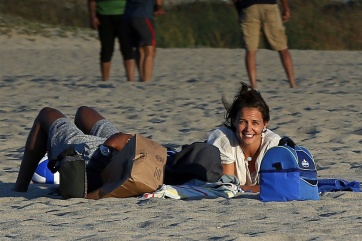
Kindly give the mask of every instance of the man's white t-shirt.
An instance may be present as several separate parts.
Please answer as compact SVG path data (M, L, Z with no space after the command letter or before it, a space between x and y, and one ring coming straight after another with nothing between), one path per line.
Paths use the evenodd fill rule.
M262 133L262 141L260 149L260 153L255 163L255 173L250 173L251 179L247 182L247 176L249 172L247 167L248 163L244 154L239 144L237 137L233 131L227 127L223 126L211 132L208 137L207 143L212 144L218 148L220 152L220 156L223 164L230 164L235 163L237 177L239 180L241 185L250 185L254 184L259 183L259 175L258 175L262 159L266 151L270 148L279 144L280 136L268 129L265 133Z

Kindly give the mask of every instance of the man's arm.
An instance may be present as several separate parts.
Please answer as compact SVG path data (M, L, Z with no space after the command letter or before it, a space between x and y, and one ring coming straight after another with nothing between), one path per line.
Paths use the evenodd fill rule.
M120 151L127 143L132 137L132 135L130 134L125 134L121 132L116 134L115 134L109 137L104 143L104 145L109 146L113 148L118 151Z
M289 21L290 17L290 12L289 5L287 1L288 0L281 0L281 4L283 8L282 13L282 18L283 22L285 22Z

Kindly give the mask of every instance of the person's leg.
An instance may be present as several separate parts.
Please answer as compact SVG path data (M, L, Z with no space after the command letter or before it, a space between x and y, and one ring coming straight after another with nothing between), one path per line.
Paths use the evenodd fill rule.
M155 55L156 39L155 32L154 23L152 19L144 18L134 18L132 21L132 25L135 35L136 40L134 45L138 47L138 54L137 58L140 73L141 81L150 81L152 76L153 67Z
M145 53L143 48L139 47L137 50L137 58L136 56L137 65L139 72L140 81L143 81L144 79L144 67Z
M127 80L128 81L134 81L135 71L135 53L134 49L132 45L132 35L130 22L125 19L121 14L118 19L118 23L117 34L119 42L120 49L123 59L123 64L125 69Z
M285 31L285 27L284 27L279 8L277 4L270 4L263 7L265 11L263 16L265 20L264 22L263 29L268 42L272 50L278 51L283 67L285 71L290 84L290 87L295 88L297 87L296 80L295 82L293 69L292 58L288 50L287 37Z
M256 4L242 10L241 9L240 20L240 29L241 27L243 45L245 49L245 63L246 69L250 83L253 88L256 88L256 52L258 48L260 39L261 20L259 8L259 4Z
M100 23L100 24L98 28L98 33L101 44L100 59L100 67L102 76L102 80L105 81L109 80L110 77L111 61L114 49L115 39L115 32L112 19L112 16L97 15L99 19Z
M75 116L74 123L84 134L90 134L93 127L99 120L105 119L102 115L92 108L86 106L82 106L78 108L78 109Z
M102 80L105 81L109 80L110 76L111 62L101 62L101 64L100 69L101 67Z
M54 121L62 117L65 117L60 111L47 107L41 110L36 118L34 122L31 130L26 141L24 153L20 168L14 190L20 192L27 192L29 184L34 173L40 160L45 154L47 150L47 144L49 128Z
M255 50L251 51L252 50L246 50L245 59L245 61L247 72L250 82L251 87L255 89L257 85L256 82L256 52Z
M294 72L293 67L292 58L288 49L283 50L279 51L278 51L281 61L285 71L290 84L291 89L292 88L296 88L298 87L294 77Z
M134 59L130 59L128 60L124 60L124 66L126 73L127 81L134 81L135 75L135 61Z
M155 54L155 47L153 46L145 46L140 48L142 50L139 52L143 52L143 59L141 63L142 80L145 82L150 81L152 77L152 73L153 69Z

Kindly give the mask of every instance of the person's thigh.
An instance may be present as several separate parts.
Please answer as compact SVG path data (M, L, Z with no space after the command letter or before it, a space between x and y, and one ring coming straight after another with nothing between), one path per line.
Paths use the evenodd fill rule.
M282 21L281 14L279 8L277 4L274 4L270 5L266 4L264 5L263 6L263 16L264 20L263 29L265 36L268 42L271 49L277 51L287 49L287 38L285 32L285 28Z
M151 46L155 47L156 45L156 35L154 21L150 19L146 18L132 18L132 27L135 34L137 38L137 46L140 47L147 46Z
M121 53L124 60L130 60L135 58L134 50L132 44L132 34L129 21L121 15L122 16L120 16L116 18L117 24L116 33L119 43Z
M242 38L244 47L247 50L257 50L259 45L260 36L261 24L260 17L261 17L258 9L258 5L253 5L247 8L246 8L241 11L240 21L240 25L242 34Z
M115 126L115 125L106 119L102 119L95 123L95 124L91 130L90 135L96 136L108 139L111 136L117 133L119 133L119 131Z
M100 24L98 27L98 34L101 45L101 61L104 62L110 62L111 60L114 49L115 34L114 27L114 23L112 20L112 16L103 15L99 15L97 16L100 22Z
M49 130L48 138L48 142L47 146L48 156L50 160L55 159L61 152L70 147L72 147L78 152L84 155L88 159L89 155L96 149L98 145L103 143L105 140L105 138L94 136L86 135L71 121L65 117L54 121Z

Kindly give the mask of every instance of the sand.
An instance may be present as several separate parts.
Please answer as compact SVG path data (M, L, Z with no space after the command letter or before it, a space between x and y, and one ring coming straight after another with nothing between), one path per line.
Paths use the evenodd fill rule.
M224 110L220 100L223 94L231 101L241 81L247 81L243 61L243 49L158 49L153 80L147 83L126 81L120 55L117 51L114 56L111 78L107 83L101 81L98 65L99 44L96 39L76 38L48 38L15 35L10 38L0 35L0 119L0 224L1 240L233 240L362 240L362 193L348 192L333 192L322 195L320 201L298 201L279 203L263 203L258 200L258 194L241 194L232 199L221 198L196 200L151 199L145 200L138 198L90 200L82 199L63 199L49 194L49 185L30 185L28 193L18 193L11 191L15 181L23 153L25 141L35 116L42 107L48 106L60 109L65 114L72 118L78 106L83 105L93 106L125 132L139 133L162 144L176 147L205 139L208 133L223 122ZM281 136L290 136L297 144L307 147L315 157L319 178L335 178L362 181L362 114L361 110L362 96L362 51L321 51L291 50L299 89L290 89L276 53L261 49L258 53L258 88L271 108L271 121L269 127Z

